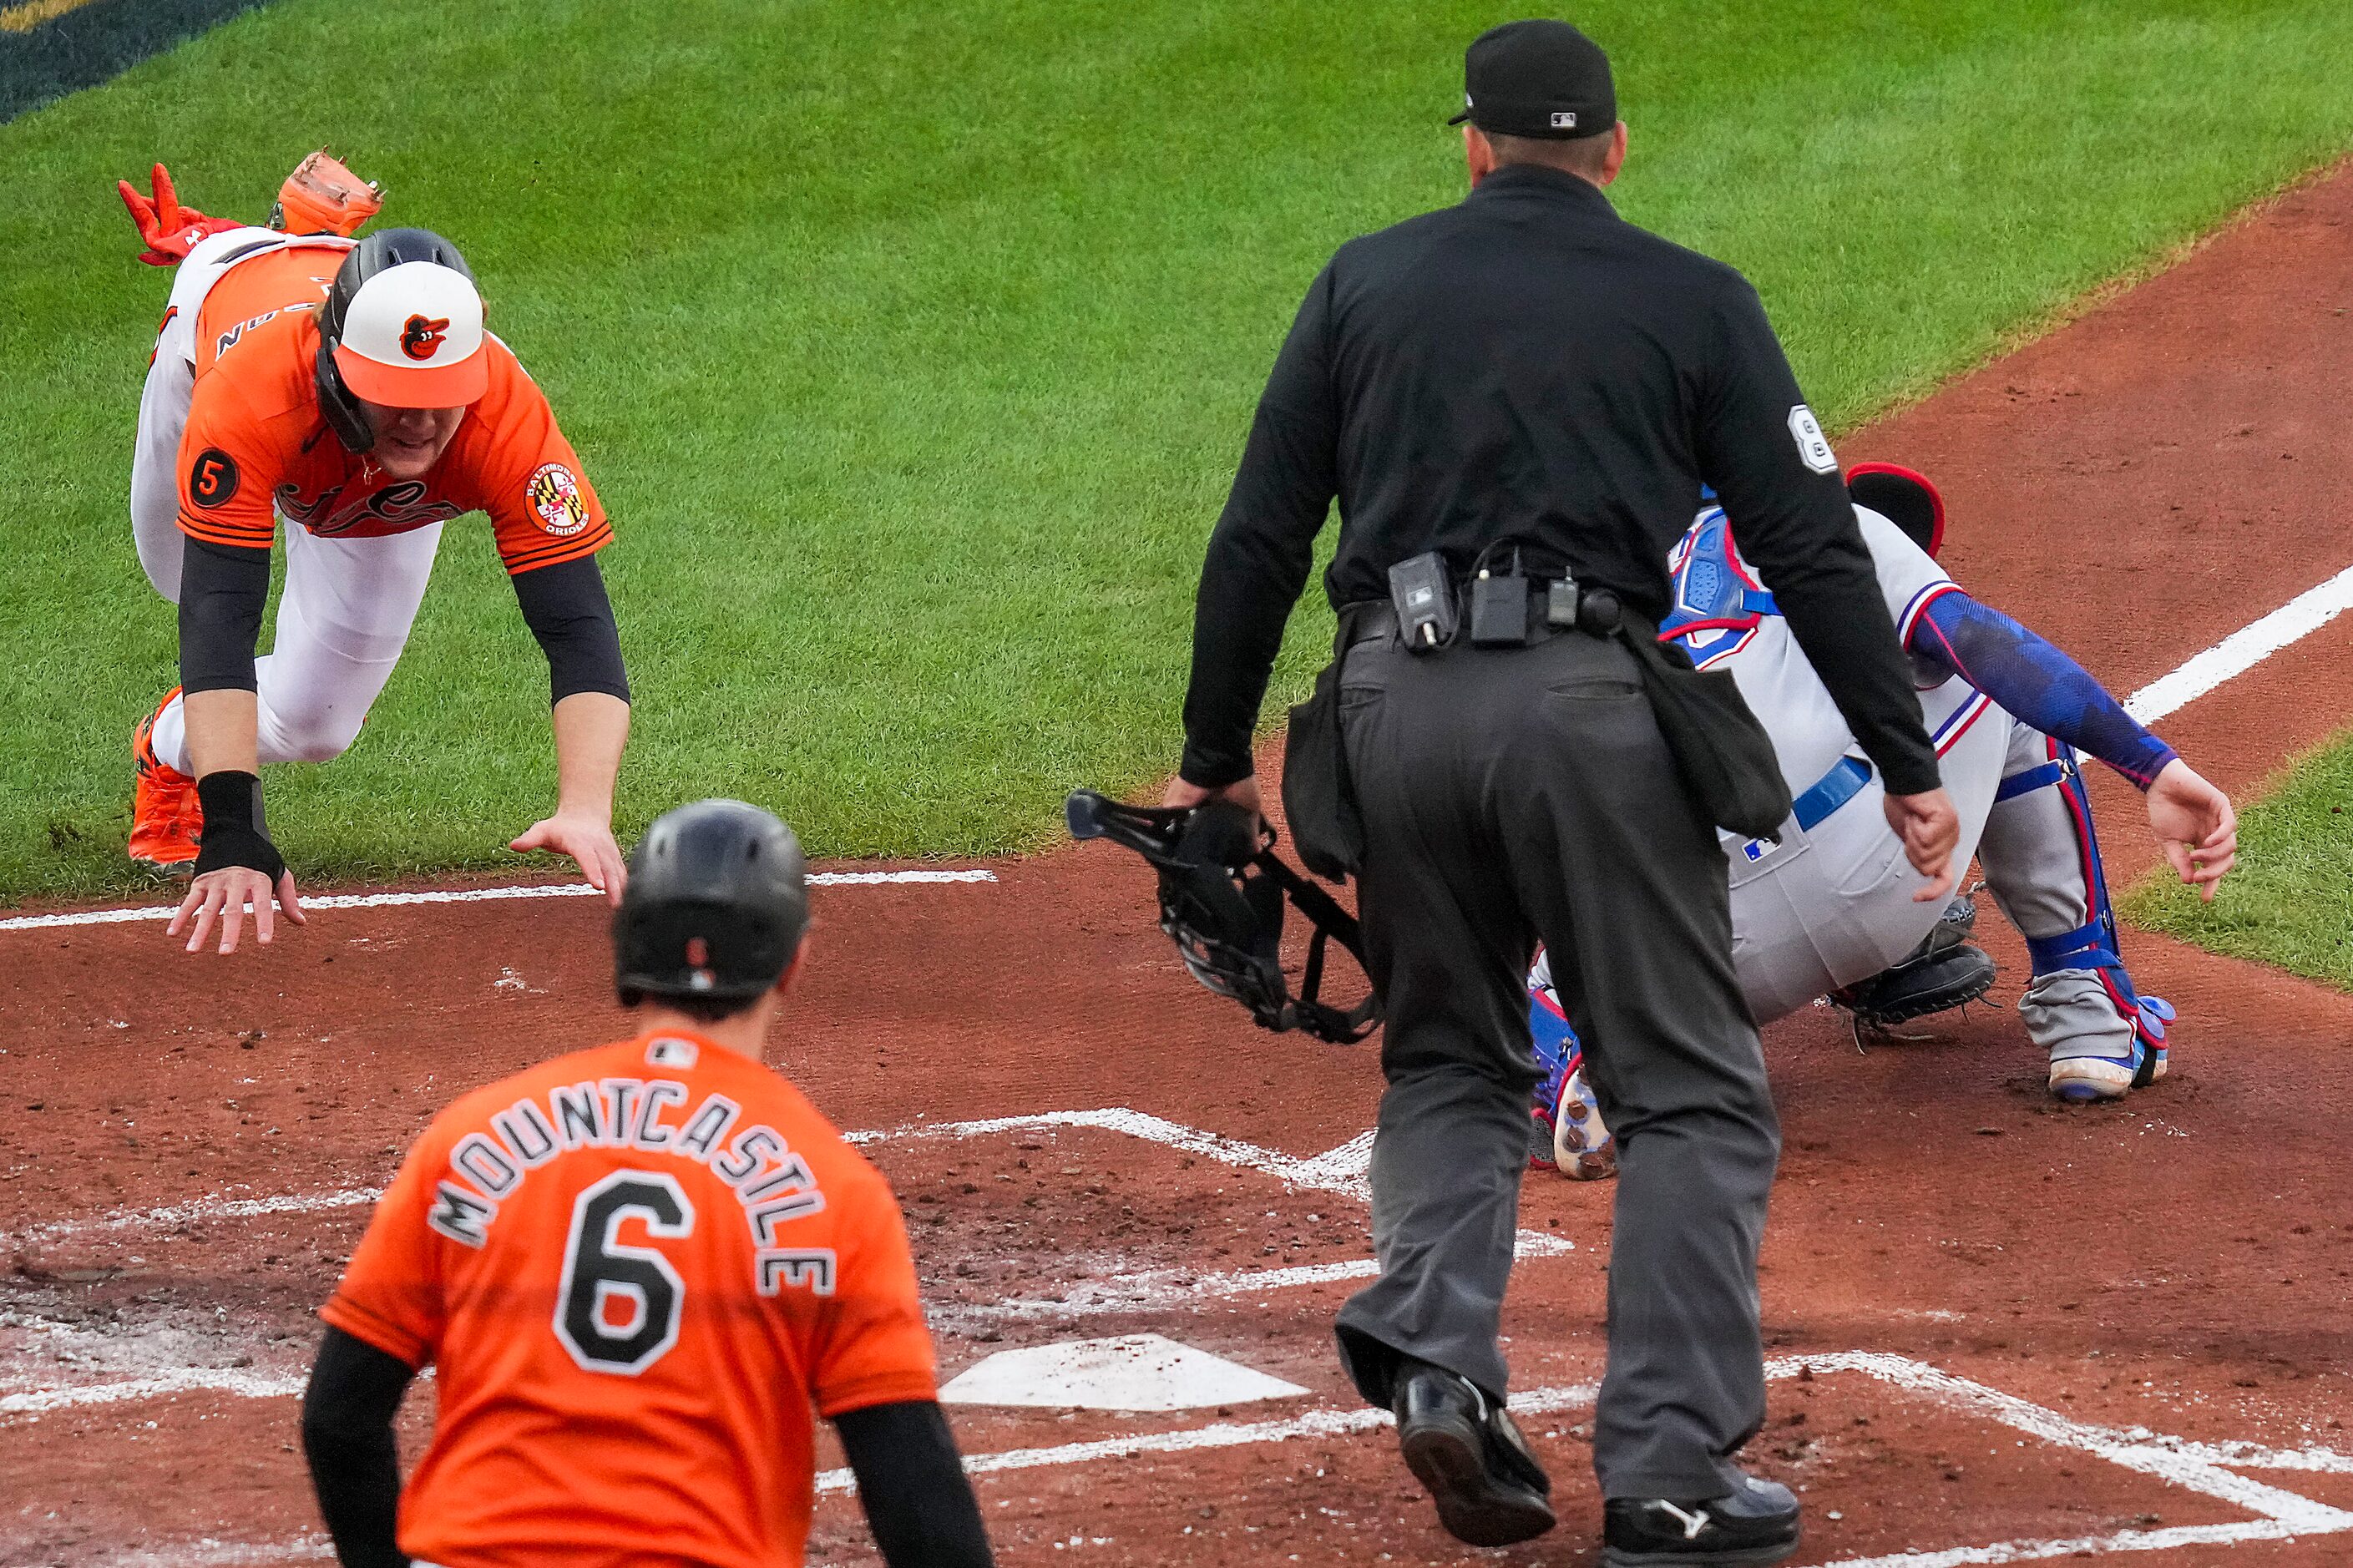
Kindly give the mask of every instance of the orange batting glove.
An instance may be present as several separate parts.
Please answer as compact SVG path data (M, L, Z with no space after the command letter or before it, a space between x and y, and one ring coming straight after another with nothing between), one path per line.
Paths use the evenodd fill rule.
M234 220L211 217L180 205L166 168L159 162L152 169L153 199L142 195L126 181L118 181L118 190L147 248L139 260L156 267L174 266L185 259L191 249L206 237L245 226Z

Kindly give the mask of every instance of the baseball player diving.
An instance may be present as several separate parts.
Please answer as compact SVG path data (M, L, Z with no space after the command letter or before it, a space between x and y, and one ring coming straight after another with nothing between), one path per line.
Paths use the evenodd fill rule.
M2165 1073L2168 1004L2137 994L2122 961L2078 753L2103 761L2145 793L2149 823L2177 874L2210 900L2236 856L2233 805L2063 651L1961 589L1935 561L1945 524L1942 499L1925 477L1888 464L1862 464L1850 473L1850 492L1885 600L1914 665L1915 688L1962 825L1957 864L1976 854L1993 898L2027 941L2033 975L2019 1005L2030 1037L2047 1051L2049 1091L2065 1100L2114 1100ZM1991 962L1966 944L1969 906L1915 901L1921 883L1876 806L1881 787L1776 608L1771 592L1742 559L1722 509L1710 501L1670 559L1677 603L1662 633L1677 638L1700 668L1729 670L1772 739L1797 806L1779 840L1728 842L1736 965L1746 1001L1761 1024L1824 996L1902 1016L1907 994L1926 1012L1983 992ZM1541 953L1529 978L1533 1034L1546 1079L1536 1089L1537 1160L1580 1179L1610 1173L1611 1140L1583 1082L1573 1000Z
M629 693L614 616L595 556L613 537L602 507L540 390L504 343L487 331L474 275L453 244L427 230L396 227L352 237L380 209L380 194L322 153L306 160L283 186L271 226L245 226L182 208L161 164L150 197L121 186L153 264L179 266L142 400L132 485L132 522L143 569L158 592L179 606L181 682L135 730L132 859L192 883L168 930L196 952L217 927L220 952L234 952L249 903L259 942L272 940L272 902L301 921L298 892L261 816L260 764L328 761L348 749L397 661L419 607L445 522L473 510L488 512L525 619L549 660L558 781L557 809L511 844L566 854L616 902L628 873L610 827L611 799L629 723ZM287 566L269 655L255 657L278 518L286 520Z

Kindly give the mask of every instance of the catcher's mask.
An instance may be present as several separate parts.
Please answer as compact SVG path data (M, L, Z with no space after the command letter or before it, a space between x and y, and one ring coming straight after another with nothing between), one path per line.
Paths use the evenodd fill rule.
M1106 838L1143 854L1157 871L1161 929L1174 941L1188 971L1208 989L1244 1004L1260 1027L1277 1032L1297 1028L1333 1044L1354 1044L1368 1036L1382 1021L1378 997L1371 993L1346 1010L1319 1000L1328 943L1335 940L1363 964L1361 933L1356 918L1274 853L1275 833L1241 807L1219 801L1191 808L1145 808L1122 805L1082 789L1068 796L1065 817L1076 839ZM1293 994L1281 963L1281 941L1287 899L1314 927L1298 993Z

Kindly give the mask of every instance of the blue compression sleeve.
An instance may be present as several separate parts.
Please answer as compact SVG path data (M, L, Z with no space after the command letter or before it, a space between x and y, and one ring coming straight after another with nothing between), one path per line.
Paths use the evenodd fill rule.
M1916 620L1907 643L1909 651L1961 678L2021 721L2107 763L2144 791L2177 752L2126 713L2121 704L2069 656L2008 616L1955 589L1934 598Z

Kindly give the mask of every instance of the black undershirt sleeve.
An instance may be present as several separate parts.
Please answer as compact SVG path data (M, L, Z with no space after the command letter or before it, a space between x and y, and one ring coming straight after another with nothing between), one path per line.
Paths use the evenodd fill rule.
M1328 266L1312 286L1270 374L1227 502L1209 542L1198 594L1191 679L1183 711L1187 740L1179 772L1188 783L1214 789L1252 773L1251 737L1287 620L1312 571L1314 542L1327 518L1337 487L1339 409L1333 379L1329 322L1333 277Z
M908 1401L866 1407L838 1415L834 1422L857 1481L864 1510L888 1568L990 1568L994 1561L974 1496L944 1413L934 1401Z
M266 547L223 546L184 535L181 594L178 609L182 686L187 694L216 689L257 689L255 650L269 584L271 552Z
M408 1568L409 1560L396 1545L396 1526L401 1485L393 1421L414 1372L406 1363L336 1328L328 1327L301 1405L301 1436L320 1510L343 1568Z
M1793 374L1753 289L1739 280L1715 301L1714 352L1700 407L1697 450L1701 476L1721 497L1740 550L1771 592L1794 637L1892 795L1915 795L1938 788L1940 774L1904 655L1834 458L1804 405Z
M549 660L552 704L580 692L604 692L628 702L630 696L614 613L594 554L519 574L512 578L525 621Z

